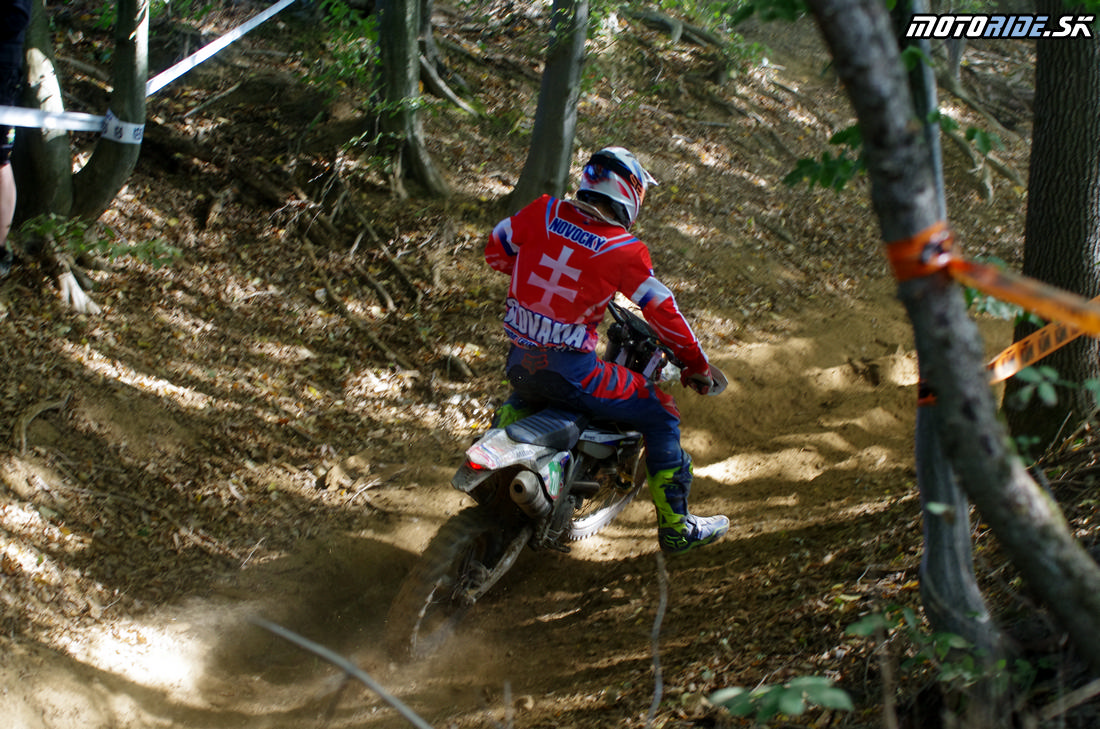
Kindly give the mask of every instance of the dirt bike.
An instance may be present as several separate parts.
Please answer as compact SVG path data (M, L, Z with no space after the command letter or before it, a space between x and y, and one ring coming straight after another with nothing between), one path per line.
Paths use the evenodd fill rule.
M465 452L465 461L451 480L453 486L471 496L477 504L459 511L441 526L400 588L390 608L387 620L387 645L394 658L424 658L438 649L455 630L463 616L513 565L524 548L569 552L568 543L594 535L609 524L631 501L646 482L642 434L603 422L592 422L584 415L550 406L502 428L491 428ZM613 302L608 306L614 319L608 330L605 357L659 383L669 365L680 370L683 366L643 319ZM710 394L716 395L726 388L726 377L712 364Z

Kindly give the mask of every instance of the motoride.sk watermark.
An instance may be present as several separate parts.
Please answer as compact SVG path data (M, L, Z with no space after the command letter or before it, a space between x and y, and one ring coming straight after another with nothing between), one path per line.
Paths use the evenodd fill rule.
M1070 15L1053 17L1045 15L932 14L917 14L912 17L906 32L906 37L927 39L958 38L1062 38L1079 37L1092 38L1095 15Z

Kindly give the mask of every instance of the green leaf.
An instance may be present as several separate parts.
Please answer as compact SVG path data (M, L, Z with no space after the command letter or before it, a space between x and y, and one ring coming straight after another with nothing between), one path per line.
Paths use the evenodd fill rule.
M830 686L828 687L818 688L807 691L807 698L814 704L823 708L847 711L854 711L855 709L852 699L846 691L835 687Z
M900 54L902 62L907 71L912 71L919 67L922 62L930 66L933 65L931 58L920 48L914 45L910 45L903 49Z
M969 127L965 134L966 139L974 144L977 149L983 156L987 156L994 148L999 149L1003 149L1003 144L997 135L975 127Z
M945 131L956 131L959 127L958 123L951 117L945 114L941 110L937 109L929 113L928 118L928 123L938 123L941 129Z
M878 629L885 629L886 625L886 621L883 615L879 613L872 613L862 618L848 627L845 632L846 635L865 637L872 636Z
M828 140L830 144L837 145L845 145L854 149L860 147L862 143L862 138L860 128L858 124L853 124L833 134Z
M713 704L724 707L732 714L736 716L747 716L753 712L753 698L751 692L741 687L731 687L718 690L708 698Z
M756 716L758 721L762 723L766 722L776 715L780 711L779 706L783 691L781 687L767 687L761 694L758 702Z
M795 688L780 690L777 705L779 712L788 716L799 716L806 708L806 704L804 699L802 690Z

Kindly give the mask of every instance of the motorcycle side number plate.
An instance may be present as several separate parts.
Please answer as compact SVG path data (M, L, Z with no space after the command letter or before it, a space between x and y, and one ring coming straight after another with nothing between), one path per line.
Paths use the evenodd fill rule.
M517 443L507 438L489 438L478 442L469 448L467 452L467 459L472 463L487 469L494 470L501 468L507 465L535 457L543 449L527 444Z

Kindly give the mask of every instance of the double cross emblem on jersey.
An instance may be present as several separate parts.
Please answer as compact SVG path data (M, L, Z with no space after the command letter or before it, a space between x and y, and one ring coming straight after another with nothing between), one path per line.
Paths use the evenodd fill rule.
M574 251L568 247L564 247L556 260L547 254L543 254L540 263L540 267L547 267L551 272L549 278L545 279L533 272L529 275L528 284L535 287L543 289L544 294L539 304L545 307L549 307L554 296L559 296L570 302L575 301L578 291L574 289L566 288L562 283L563 276L576 282L582 273L581 269L568 266L568 260Z

